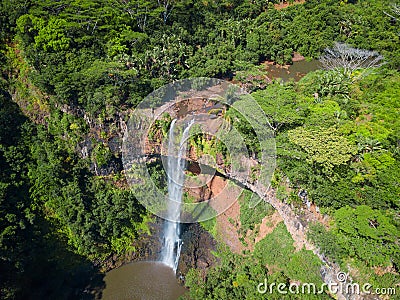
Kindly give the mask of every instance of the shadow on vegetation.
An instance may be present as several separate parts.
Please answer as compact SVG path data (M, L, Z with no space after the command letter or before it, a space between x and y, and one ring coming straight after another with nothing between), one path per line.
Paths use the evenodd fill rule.
M28 178L26 165L29 160L29 140L26 135L26 130L30 125L26 117L22 115L17 105L11 101L11 96L0 87L0 220L0 299L99 299L105 284L103 280L104 275L87 259L72 252L64 237L57 230L58 226L43 217L44 213L37 202L30 197L31 189Z
M101 299L101 291L105 288L105 284L103 280L104 276L89 260L68 250L68 246L56 236L48 231L47 223L44 219L42 222L42 231L38 233L37 228L32 228L25 239L20 241L18 247L21 251L17 257L13 253L12 260L1 259L0 267L2 270L0 277L2 296L6 299L13 294L12 298L17 299ZM30 234L34 235L29 238Z

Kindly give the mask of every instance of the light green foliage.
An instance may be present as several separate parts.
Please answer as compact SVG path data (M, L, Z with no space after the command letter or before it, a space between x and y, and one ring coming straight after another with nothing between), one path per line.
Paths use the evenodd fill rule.
M399 248L398 243L398 226L393 221L392 216L379 210L375 210L365 205L361 205L354 208L347 206L340 209L334 213L335 225L331 230L327 231L320 225L312 226L309 234L309 238L318 245L323 252L329 257L341 263L349 257L353 259L355 264L368 266L381 267L391 266L393 263L397 264ZM379 283L378 276L374 275Z
M344 207L336 211L334 215L337 227L339 232L343 232L347 235L354 237L366 238L375 240L392 241L392 242L396 240L396 229L389 217L384 215L379 210L374 210L367 206L363 205L355 207L355 209L348 207Z
M263 218L273 213L273 207L265 201L251 199L254 197L260 198L257 195L249 191L245 190L240 198L239 202L240 206L240 222L241 226L240 229L240 233L244 236L246 236L248 230L255 230L261 223ZM254 207L250 209L250 202L254 202L259 203Z
M352 168L354 168L357 173L355 177L351 180L356 183L362 182L365 180L373 181L375 178L378 172L382 172L395 163L395 159L393 158L391 154L383 151L377 152L369 152L365 153L361 156L361 160L352 164Z
M353 123L347 123L342 126L340 130L348 135L351 140L360 140L368 138L375 139L380 142L384 142L388 137L391 133L393 131L384 127L381 122L369 121L372 115L365 114L367 115L362 115Z
M45 23L43 19L32 15L26 14L21 16L20 16L18 20L16 22L16 27L21 33L25 33L30 32L34 30L38 30L43 27Z
M273 130L275 134L281 129L286 129L302 124L304 117L304 108L298 101L296 94L291 86L283 86L279 84L271 84L265 89L251 94L264 111Z
M332 174L334 168L347 163L356 152L356 147L349 142L345 137L341 136L335 128L319 128L305 129L299 127L288 132L289 140L296 145L300 146L308 155L306 161L311 164L315 163L322 167L323 172L327 174L328 176Z
M40 29L37 36L35 38L35 43L36 47L41 48L45 51L50 49L54 51L59 51L68 50L71 39L65 36L65 32L67 29L66 27L68 23L65 19L50 18L46 26Z
M211 218L205 221L200 222L200 225L206 230L215 238L217 237L217 229L216 227L217 223L216 218Z
M312 282L317 283L321 282L319 271L321 264L320 260L311 251L303 250L296 252L293 245L293 241L283 222L278 224L278 225L271 234L267 235L264 239L257 243L253 254L259 259L262 264L266 264L268 268L273 268L271 272L284 272L289 278L303 282Z
M340 106L336 101L332 100L325 100L318 103L309 106L310 114L306 119L305 124L311 126L322 126L327 127L332 126L339 123L341 119L346 118L346 112L341 110Z

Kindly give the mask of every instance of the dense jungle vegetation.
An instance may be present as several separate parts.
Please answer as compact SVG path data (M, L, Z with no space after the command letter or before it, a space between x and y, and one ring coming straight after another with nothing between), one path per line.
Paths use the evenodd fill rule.
M87 0L83 1L65 0L5 0L0 3L0 59L1 65L0 106L0 296L5 299L63 299L92 296L87 290L101 288L100 263L110 255L134 251L132 241L148 230L147 223L151 216L124 185L119 148L122 120L127 122L128 114L149 92L177 79L206 76L227 79L250 78L261 71L260 63L268 60L280 64L291 63L294 51L309 59L317 58L337 40L358 48L377 51L384 57L385 65L368 72L357 70L349 74L336 70L319 70L308 74L298 82L275 80L267 85L250 79L252 94L273 124L277 146L277 166L273 182L279 199L301 207L298 190L306 190L309 199L331 218L329 229L317 223L309 229L309 239L329 258L345 268L358 269L358 282L388 287L399 283L400 255L399 243L400 155L400 17L393 10L393 2L388 0L310 0L279 10L274 8L274 1L256 0L131 0ZM307 251L294 252L290 236L282 224L258 244L253 252L242 255L220 250L220 264L203 277L192 269L186 282L192 299L237 299L257 297L256 285L265 279L286 283L292 280L320 282L318 260ZM236 124L252 151L257 152L252 131L238 120ZM269 272L265 266L273 264L276 270Z

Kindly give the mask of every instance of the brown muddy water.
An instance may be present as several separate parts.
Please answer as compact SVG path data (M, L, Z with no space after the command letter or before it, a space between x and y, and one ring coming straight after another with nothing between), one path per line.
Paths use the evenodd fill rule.
M128 264L107 273L104 279L106 284L102 297L103 300L176 300L187 291L184 287L179 284L172 269L165 265L159 262L148 262L143 261Z
M303 77L309 72L317 70L321 68L319 61L317 60L305 61L307 60L301 60L292 63L294 64L287 66L283 66L268 64L266 66L269 78L274 79L281 78L285 82L291 80L289 79L294 79L294 81L299 81Z

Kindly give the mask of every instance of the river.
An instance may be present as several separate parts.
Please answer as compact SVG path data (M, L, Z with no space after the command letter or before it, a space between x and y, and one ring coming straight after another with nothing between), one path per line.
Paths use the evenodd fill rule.
M321 68L320 64L318 60L314 60L308 61L304 60L295 61L292 65L287 66L283 66L275 65L268 63L266 63L267 73L268 71L268 78L272 79L280 78L285 82L291 79L298 81L308 73L317 70Z
M103 291L102 300L152 300L156 299L163 300L175 300L185 293L186 289L178 283L174 271L169 267L159 262L135 262L123 266L107 273L105 277L106 288Z

